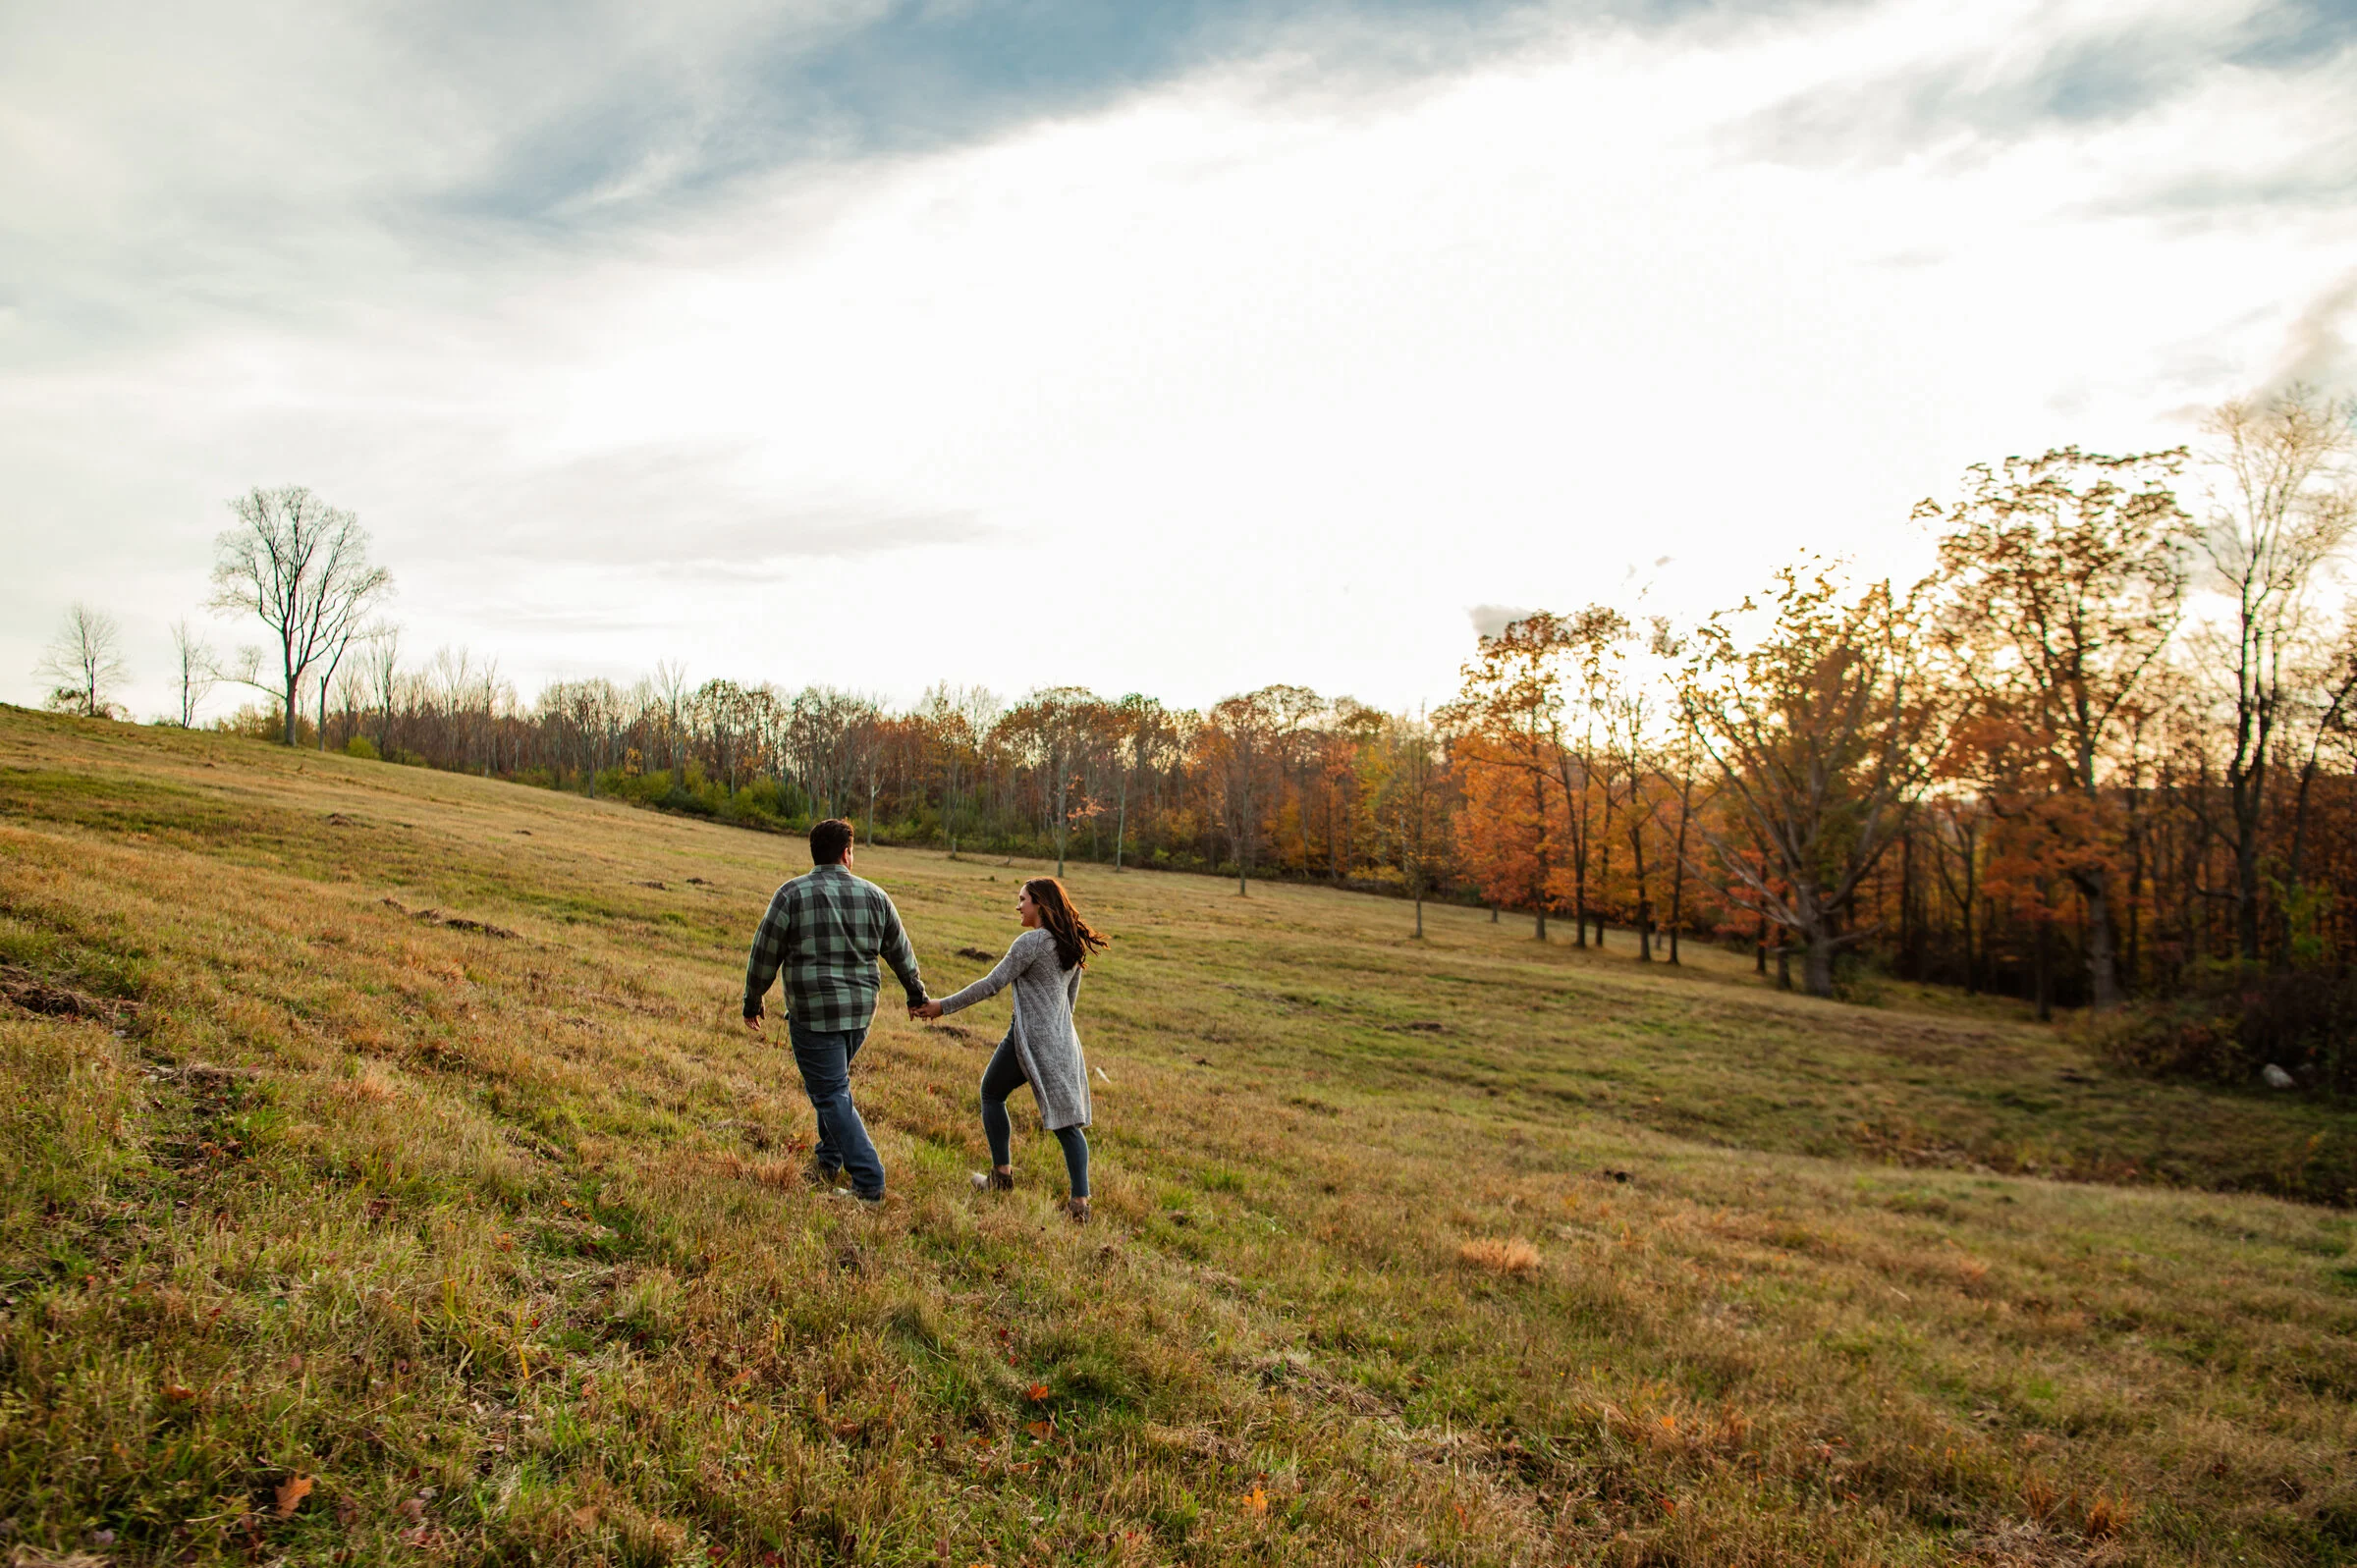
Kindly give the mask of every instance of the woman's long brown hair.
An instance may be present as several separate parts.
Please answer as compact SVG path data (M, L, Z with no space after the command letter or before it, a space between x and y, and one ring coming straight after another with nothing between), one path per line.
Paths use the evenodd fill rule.
M1057 946L1061 967L1069 971L1076 965L1085 966L1089 954L1104 950L1112 940L1091 928L1078 913L1063 884L1053 876L1027 880L1023 886L1039 914L1041 927L1049 932Z

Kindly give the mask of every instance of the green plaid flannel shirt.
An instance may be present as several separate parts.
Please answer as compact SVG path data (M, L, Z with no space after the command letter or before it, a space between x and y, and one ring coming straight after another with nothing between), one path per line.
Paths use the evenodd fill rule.
M870 1022L880 987L877 958L892 966L912 1005L927 1000L918 966L892 900L882 889L837 864L826 864L785 884L775 892L752 943L745 979L744 1017L763 1017L763 998L782 967L789 1018L806 1029L829 1032L863 1030Z

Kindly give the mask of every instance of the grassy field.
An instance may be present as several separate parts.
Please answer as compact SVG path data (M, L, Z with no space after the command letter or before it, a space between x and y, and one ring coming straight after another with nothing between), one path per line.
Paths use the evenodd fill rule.
M2357 1555L2357 1274L2348 1119L2299 1105L2124 1080L2007 1008L1892 990L1869 1008L1777 994L1720 952L1666 972L1450 908L1412 943L1402 905L1321 891L1076 869L1074 892L1119 944L1092 967L1080 1019L1097 1068L1097 1225L1062 1222L1057 1147L1017 1108L1017 1193L981 1201L973 1088L1005 1002L931 1028L882 1017L854 1080L893 1181L880 1214L799 1185L811 1121L787 1054L735 1024L742 949L768 892L807 863L799 843L494 783L223 739L0 713L0 1548L21 1562L1267 1563L2311 1563ZM1037 868L868 849L859 868L895 893L937 992L965 982L1012 937L1014 885Z

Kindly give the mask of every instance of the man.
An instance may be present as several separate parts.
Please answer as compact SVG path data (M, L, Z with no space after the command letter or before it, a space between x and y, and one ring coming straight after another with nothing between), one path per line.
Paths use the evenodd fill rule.
M762 1034L763 998L783 964L790 1038L797 1067L817 1117L817 1144L808 1174L823 1189L848 1173L853 1196L870 1205L882 1202L886 1175L851 1098L848 1071L868 1031L879 990L878 957L890 965L904 986L911 1010L927 1001L919 970L894 904L882 889L851 874L853 830L850 821L832 819L815 824L808 835L813 871L783 885L774 895L753 941L746 975L742 1012L748 1032Z

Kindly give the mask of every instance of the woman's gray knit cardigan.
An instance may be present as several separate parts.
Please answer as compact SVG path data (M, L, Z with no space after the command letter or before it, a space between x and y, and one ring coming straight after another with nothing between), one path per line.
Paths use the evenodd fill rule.
M1062 968L1055 941L1047 930L1034 928L1019 935L991 973L940 1001L945 1017L1013 986L1014 1013L1008 1036L1034 1093L1043 1127L1048 1130L1088 1125L1092 1117L1087 1069L1073 1018L1083 967Z

